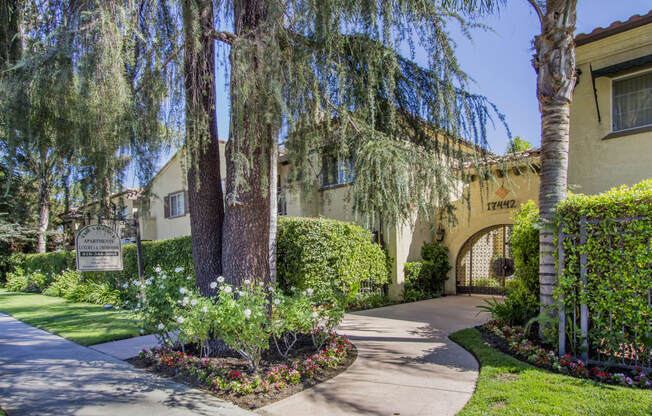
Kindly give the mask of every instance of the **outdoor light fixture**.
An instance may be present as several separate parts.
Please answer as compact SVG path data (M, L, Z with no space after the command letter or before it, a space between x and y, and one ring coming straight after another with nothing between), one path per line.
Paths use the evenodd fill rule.
M438 242L442 242L444 238L445 234L445 231L440 225L435 232L435 237Z

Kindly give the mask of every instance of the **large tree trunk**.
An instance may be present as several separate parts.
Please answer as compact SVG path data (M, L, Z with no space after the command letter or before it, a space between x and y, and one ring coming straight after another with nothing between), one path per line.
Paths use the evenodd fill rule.
M275 120L273 104L267 105L267 97L257 93L256 88L245 95L238 89L245 81L252 85L251 77L257 77L256 83L267 82L265 69L260 67L262 59L259 54L265 53L263 26L268 16L264 0L235 0L234 5L235 35L240 39L231 45L231 131L226 153L227 167L226 202L223 241L224 273L229 282L238 285L245 279L270 283L275 279L276 215L276 161L278 126ZM261 113L266 112L273 115L267 117Z
M533 64L537 72L537 91L540 107L542 126L541 146L542 145L539 203L540 215L544 225L540 233L540 290L541 312L546 310L554 303L553 292L556 282L556 273L554 257L553 232L551 221L554 216L556 205L567 197L567 184L570 104L573 90L576 81L575 50L573 35L575 29L577 0L548 0L542 22L542 34L535 38L536 53Z
M22 55L22 20L23 16L24 0L2 0L0 3L0 68L5 69L20 59Z
M39 213L38 236L38 242L37 253L45 253L47 250L47 231L49 224L50 192L50 176L48 166L47 153L47 149L43 147L39 148L38 170L37 174L38 182L38 197Z
M224 216L223 193L221 182L219 145L216 115L215 74L215 54L214 39L207 34L213 29L213 4L211 0L183 0L183 10L185 41L184 56L186 99L186 143L185 150L188 156L188 190L193 258L197 283L201 294L205 296L213 296L217 293L209 285L222 273L222 224Z

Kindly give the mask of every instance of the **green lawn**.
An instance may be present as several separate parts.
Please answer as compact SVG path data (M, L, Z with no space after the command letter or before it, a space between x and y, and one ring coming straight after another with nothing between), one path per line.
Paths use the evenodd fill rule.
M0 312L10 315L28 324L42 329L83 345L90 345L139 335L139 325L132 314L126 311L104 310L101 305L82 303L72 303L57 297L51 297L38 294L13 293L0 288Z
M480 363L481 368L475 392L470 401L458 415L462 416L475 415L600 415L608 416L652 415L652 394L650 390L634 389L603 384L554 373L529 365L490 347L483 341L479 332L474 329L466 329L452 334L450 338L474 354Z

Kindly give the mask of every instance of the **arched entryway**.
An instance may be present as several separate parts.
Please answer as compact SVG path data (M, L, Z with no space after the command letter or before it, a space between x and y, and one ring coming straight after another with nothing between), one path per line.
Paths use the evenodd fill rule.
M511 276L514 270L509 243L512 225L501 224L486 228L476 233L466 241L459 252L456 262L456 290L458 294L470 293L503 294L507 277Z

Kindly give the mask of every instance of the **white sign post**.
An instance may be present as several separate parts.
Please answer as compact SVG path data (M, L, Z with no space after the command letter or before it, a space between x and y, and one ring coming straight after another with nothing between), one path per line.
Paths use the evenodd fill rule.
M76 248L77 271L119 271L123 270L122 257L121 242L117 232L107 226L99 224L94 224L83 227L77 234L75 246Z

